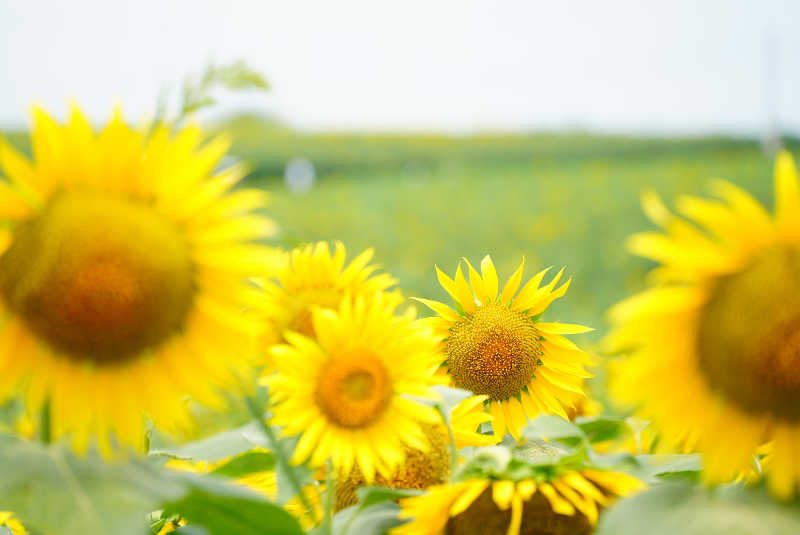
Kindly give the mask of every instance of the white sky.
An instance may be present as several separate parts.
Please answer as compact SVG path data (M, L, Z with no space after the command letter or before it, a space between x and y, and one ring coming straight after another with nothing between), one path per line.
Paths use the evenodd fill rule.
M103 0L0 0L0 125L26 124L29 105L36 100L62 115L71 96L79 101L97 121L105 118L115 100L123 103L128 114L137 117L152 111L161 86L179 83L187 73L200 71L210 57L220 63L243 58L266 74L274 86L273 94L225 97L222 112L246 107L274 114L295 126L312 129L397 129L471 131L479 129L584 128L649 133L761 133L773 113L785 130L800 134L800 2L773 0L558 1L452 0L356 1L141 0L126 2Z

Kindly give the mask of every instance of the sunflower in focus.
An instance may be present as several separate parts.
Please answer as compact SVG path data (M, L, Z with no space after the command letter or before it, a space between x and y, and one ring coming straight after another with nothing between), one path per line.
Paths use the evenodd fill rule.
M582 386L584 378L592 376L583 367L591 362L589 356L563 335L588 332L590 328L578 325L542 322L539 318L552 302L566 293L570 280L556 287L562 276L563 269L544 286L540 286L548 270L539 272L519 290L524 267L524 259L498 296L498 278L492 259L488 255L481 261L481 275L467 262L470 280L468 284L459 264L454 280L436 267L439 282L456 303L456 311L441 302L424 299L417 299L440 316L426 321L444 339L442 350L446 357L444 366L454 386L488 397L487 404L492 414L495 434L502 436L508 431L517 439L527 420L541 414L557 414L568 419L567 410L578 396L584 397Z
M346 265L346 250L342 242L335 242L333 254L327 242L319 242L296 248L287 254L287 261L275 275L276 281L267 281L263 283L266 296L261 306L265 310L271 330L265 333L265 345L287 342L282 333L288 330L313 338L315 334L311 317L311 308L318 307L337 309L345 295L356 296L362 295L369 296L388 289L397 282L387 273L374 274L378 267L369 263L374 253L372 249L366 249Z
M276 253L251 241L270 235L275 228L271 220L251 213L264 205L263 193L244 189L230 192L246 172L239 164L216 171L230 143L224 136L204 143L200 129L191 126L174 135L166 125L156 125L152 131L130 129L118 111L106 127L96 134L81 111L74 106L67 124L61 125L40 109L34 109L31 162L4 141L0 141L0 166L7 180L0 181L0 314L2 318L0 357L0 395L21 389L29 414L37 415L48 406L53 438L68 434L76 451L85 451L92 436L106 455L119 445L142 447L145 417L166 431L188 423L186 396L211 405L220 404L219 388L237 385L248 364L246 341L256 336L260 325L241 314L256 293L243 283L244 279L275 268Z
M621 401L640 406L643 417L652 419L664 439L671 438L704 454L704 475L709 482L726 482L747 471L762 443L773 442L767 472L769 486L776 496L787 499L794 495L800 478L800 314L800 187L793 158L785 151L778 156L775 171L775 216L771 215L745 191L723 180L713 183L714 200L687 196L677 199L677 215L673 215L653 193L643 198L646 213L664 230L635 235L629 243L633 252L661 263L652 274L652 287L614 306L609 313L615 326L607 341L611 351L630 351L630 357L617 362L612 372L611 393Z
M0 527L5 527L10 531L12 535L27 535L28 533L20 521L15 517L13 513L0 511Z
M451 466L451 444L447 426L442 422L437 424L423 424L422 428L430 447L425 451L408 446L405 447L405 460L395 469L390 478L378 474L371 485L403 489L423 489L446 482L450 476ZM482 410L486 396L471 396L461 402L452 409L450 422L456 449L470 446L475 447L495 445L499 441L497 436L481 434L478 430L481 424L491 421L491 416ZM336 487L336 510L341 509L357 503L357 488L368 484L360 470L354 468L348 476L338 481Z
M415 319L413 309L396 316L395 311L401 300L396 294L378 293L368 300L362 296L344 299L337 310L317 308L312 310L312 322L316 340L291 331L284 333L289 344L272 346L271 353L277 372L265 378L275 405L273 423L283 427L284 435L301 435L292 458L295 463L309 459L314 467L330 459L336 473L347 476L357 466L368 483L374 481L376 473L388 478L404 459L406 446L427 452L429 444L423 425L437 423L440 419L436 410L406 396L431 397L430 387L435 384L435 370L440 358L437 352L437 339Z
M597 521L600 509L610 504L615 497L628 495L645 487L640 481L626 474L607 470L585 469L569 471L538 480L531 479L515 480L484 478L471 479L432 488L425 494L401 500L402 510L399 517L413 519L408 523L390 530L392 535L534 535L545 533L551 535L588 535L592 532Z

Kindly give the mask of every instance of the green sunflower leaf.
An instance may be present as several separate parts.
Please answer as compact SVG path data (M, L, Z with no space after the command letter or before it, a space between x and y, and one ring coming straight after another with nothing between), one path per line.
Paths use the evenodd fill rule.
M353 506L338 512L333 518L333 535L383 535L392 528L407 522L398 518L400 507L392 501L384 501L362 510L357 506Z
M575 420L575 424L583 431L590 443L594 443L618 439L626 435L631 434L631 430L624 419L607 416L596 416L594 417L580 417Z
M197 441L175 446L151 444L150 456L157 456L187 460L206 461L217 461L233 457L251 450L256 447L264 447L267 443L258 423L252 422L241 427L225 431Z
M660 455L638 455L635 458L639 466L637 475L644 481L651 483L656 483L662 480L669 479L683 478L692 481L698 481L702 467L702 457L698 454L664 454Z
M640 535L645 525L648 535L703 535L714 534L737 535L795 535L800 532L800 502L784 504L772 499L764 487L746 487L739 485L732 485L710 490L701 486L684 483L669 483L657 486L619 502L604 514L595 532L596 535Z
M582 428L560 417L552 415L548 415L539 417L530 422L522 429L522 433L525 438L532 440L557 441L571 448L575 448L587 444L587 436Z
M0 503L3 509L13 511L31 531L64 535L84 535L88 533L113 533L117 535L140 535L147 532L147 513L160 507L162 503L179 499L189 491L190 485L183 479L162 469L160 465L151 460L135 459L125 462L106 463L93 454L79 459L63 445L45 446L41 444L24 441L10 435L0 435Z
M226 463L213 470L212 474L230 478L236 478L255 473L270 471L274 469L276 464L276 460L273 453L264 451L250 451L235 457Z
M193 486L188 494L181 499L165 505L163 510L168 514L177 514L187 521L188 525L203 528L208 535L262 535L266 533L273 535L300 535L304 533L296 519L281 507L244 488L226 485L209 478L196 478Z
M360 508L364 509L368 507L382 502L398 500L407 497L421 495L421 491L409 489L398 489L383 487L362 487L357 489L357 494Z

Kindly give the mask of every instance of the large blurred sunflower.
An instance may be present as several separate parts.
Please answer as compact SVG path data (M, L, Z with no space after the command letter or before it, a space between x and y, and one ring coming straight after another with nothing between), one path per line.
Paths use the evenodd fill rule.
M230 142L222 136L203 144L200 129L190 126L173 136L167 126L157 125L150 133L128 128L118 111L98 135L75 106L67 123L61 126L41 109L34 109L31 162L4 141L0 141L0 165L7 180L0 182L0 252L0 313L2 320L0 351L0 394L20 385L29 413L36 414L48 406L53 436L70 434L74 447L82 452L93 435L106 454L117 444L142 445L145 417L164 429L187 421L186 396L208 403L218 403L217 387L230 385L246 363L247 340L259 327L240 314L252 296L243 279L274 268L275 253L250 241L269 235L275 228L271 220L249 213L264 206L264 195L254 190L230 191L245 173L238 164L219 172L215 171Z
M265 378L275 401L273 423L282 426L285 435L301 435L293 456L294 461L301 462L309 458L312 465L319 466L329 458L338 474L347 475L357 466L368 482L374 481L376 472L388 478L405 457L405 446L427 451L429 444L423 428L424 423L434 424L439 420L434 409L405 396L431 397L430 387L434 384L434 372L439 360L436 339L414 319L412 310L403 315L394 315L400 299L394 294L379 293L370 298L345 298L337 310L314 308L311 314L317 341L287 330L285 336L291 345L275 345L270 349L277 373Z
M406 445L405 459L393 472L389 478L378 474L372 485L404 489L423 489L446 482L451 472L451 441L447 427L442 423L436 424L423 424L423 429L430 445L426 452ZM468 446L477 447L497 444L498 438L492 435L481 434L478 430L481 424L491 421L491 416L483 411L482 405L487 396L471 396L458 404L450 412L450 423L456 450ZM336 508L340 509L357 503L357 489L368 482L356 467L347 477L339 480L336 486Z
M431 488L426 494L402 500L400 517L413 519L408 523L391 530L392 535L534 535L589 535L598 519L599 509L608 505L615 497L627 495L645 486L638 480L625 474L606 470L585 469L570 471L539 480L527 479L516 481L506 479L476 478Z
M653 193L644 197L645 211L664 231L634 235L630 243L632 251L661 263L652 274L653 287L616 305L609 313L615 327L608 340L611 351L631 350L631 356L615 364L611 392L621 401L640 405L644 416L653 419L664 439L672 439L704 453L704 473L710 482L728 481L749 468L760 444L773 441L768 475L770 487L778 497L792 497L800 480L800 267L800 186L792 157L784 152L778 156L775 172L775 214L774 218L748 193L724 180L712 184L717 201L687 196L679 199L676 206L683 218L671 214Z
M268 323L272 327L265 335L265 344L285 343L282 333L287 329L313 338L314 334L311 313L313 307L318 307L337 309L344 296L371 295L387 289L397 282L387 273L373 275L378 266L369 264L373 254L373 249L366 249L345 266L346 250L342 243L336 241L333 255L326 241L297 247L288 254L288 260L275 275L276 282L268 281L263 282L266 298L261 306L266 311Z
M566 408L570 407L577 396L583 396L582 382L589 375L583 367L591 361L587 354L562 335L591 331L586 326L543 322L538 319L552 302L566 293L570 280L555 288L563 273L563 269L546 285L539 287L548 270L539 271L517 294L522 278L524 261L510 278L498 297L498 277L491 259L488 255L481 262L482 276L467 262L470 275L469 285L459 265L453 280L436 267L439 282L455 301L457 311L438 301L418 299L440 316L427 321L443 339L444 365L454 385L489 397L487 401L494 419L493 424L495 433L503 437L507 428L516 439L527 420L541 414L557 414L567 418Z

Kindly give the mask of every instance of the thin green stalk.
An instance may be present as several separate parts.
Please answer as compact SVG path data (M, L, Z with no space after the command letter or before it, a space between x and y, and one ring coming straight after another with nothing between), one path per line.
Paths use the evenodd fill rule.
M269 442L271 451L275 454L276 461L284 472L295 493L299 498L303 506L305 515L309 515L313 518L313 509L306 495L303 491L302 485L289 461L289 457L277 437L274 430L264 421L263 416L255 399L250 396L246 396L246 402L250 411L253 416L259 423L263 431Z
M51 434L51 408L49 400L44 403L41 409L40 416L39 437L41 442L45 444L50 444L52 439Z
M325 502L323 532L326 535L333 535L333 523L332 519L335 501L336 483L333 467L329 460L327 464L326 485L326 498Z

